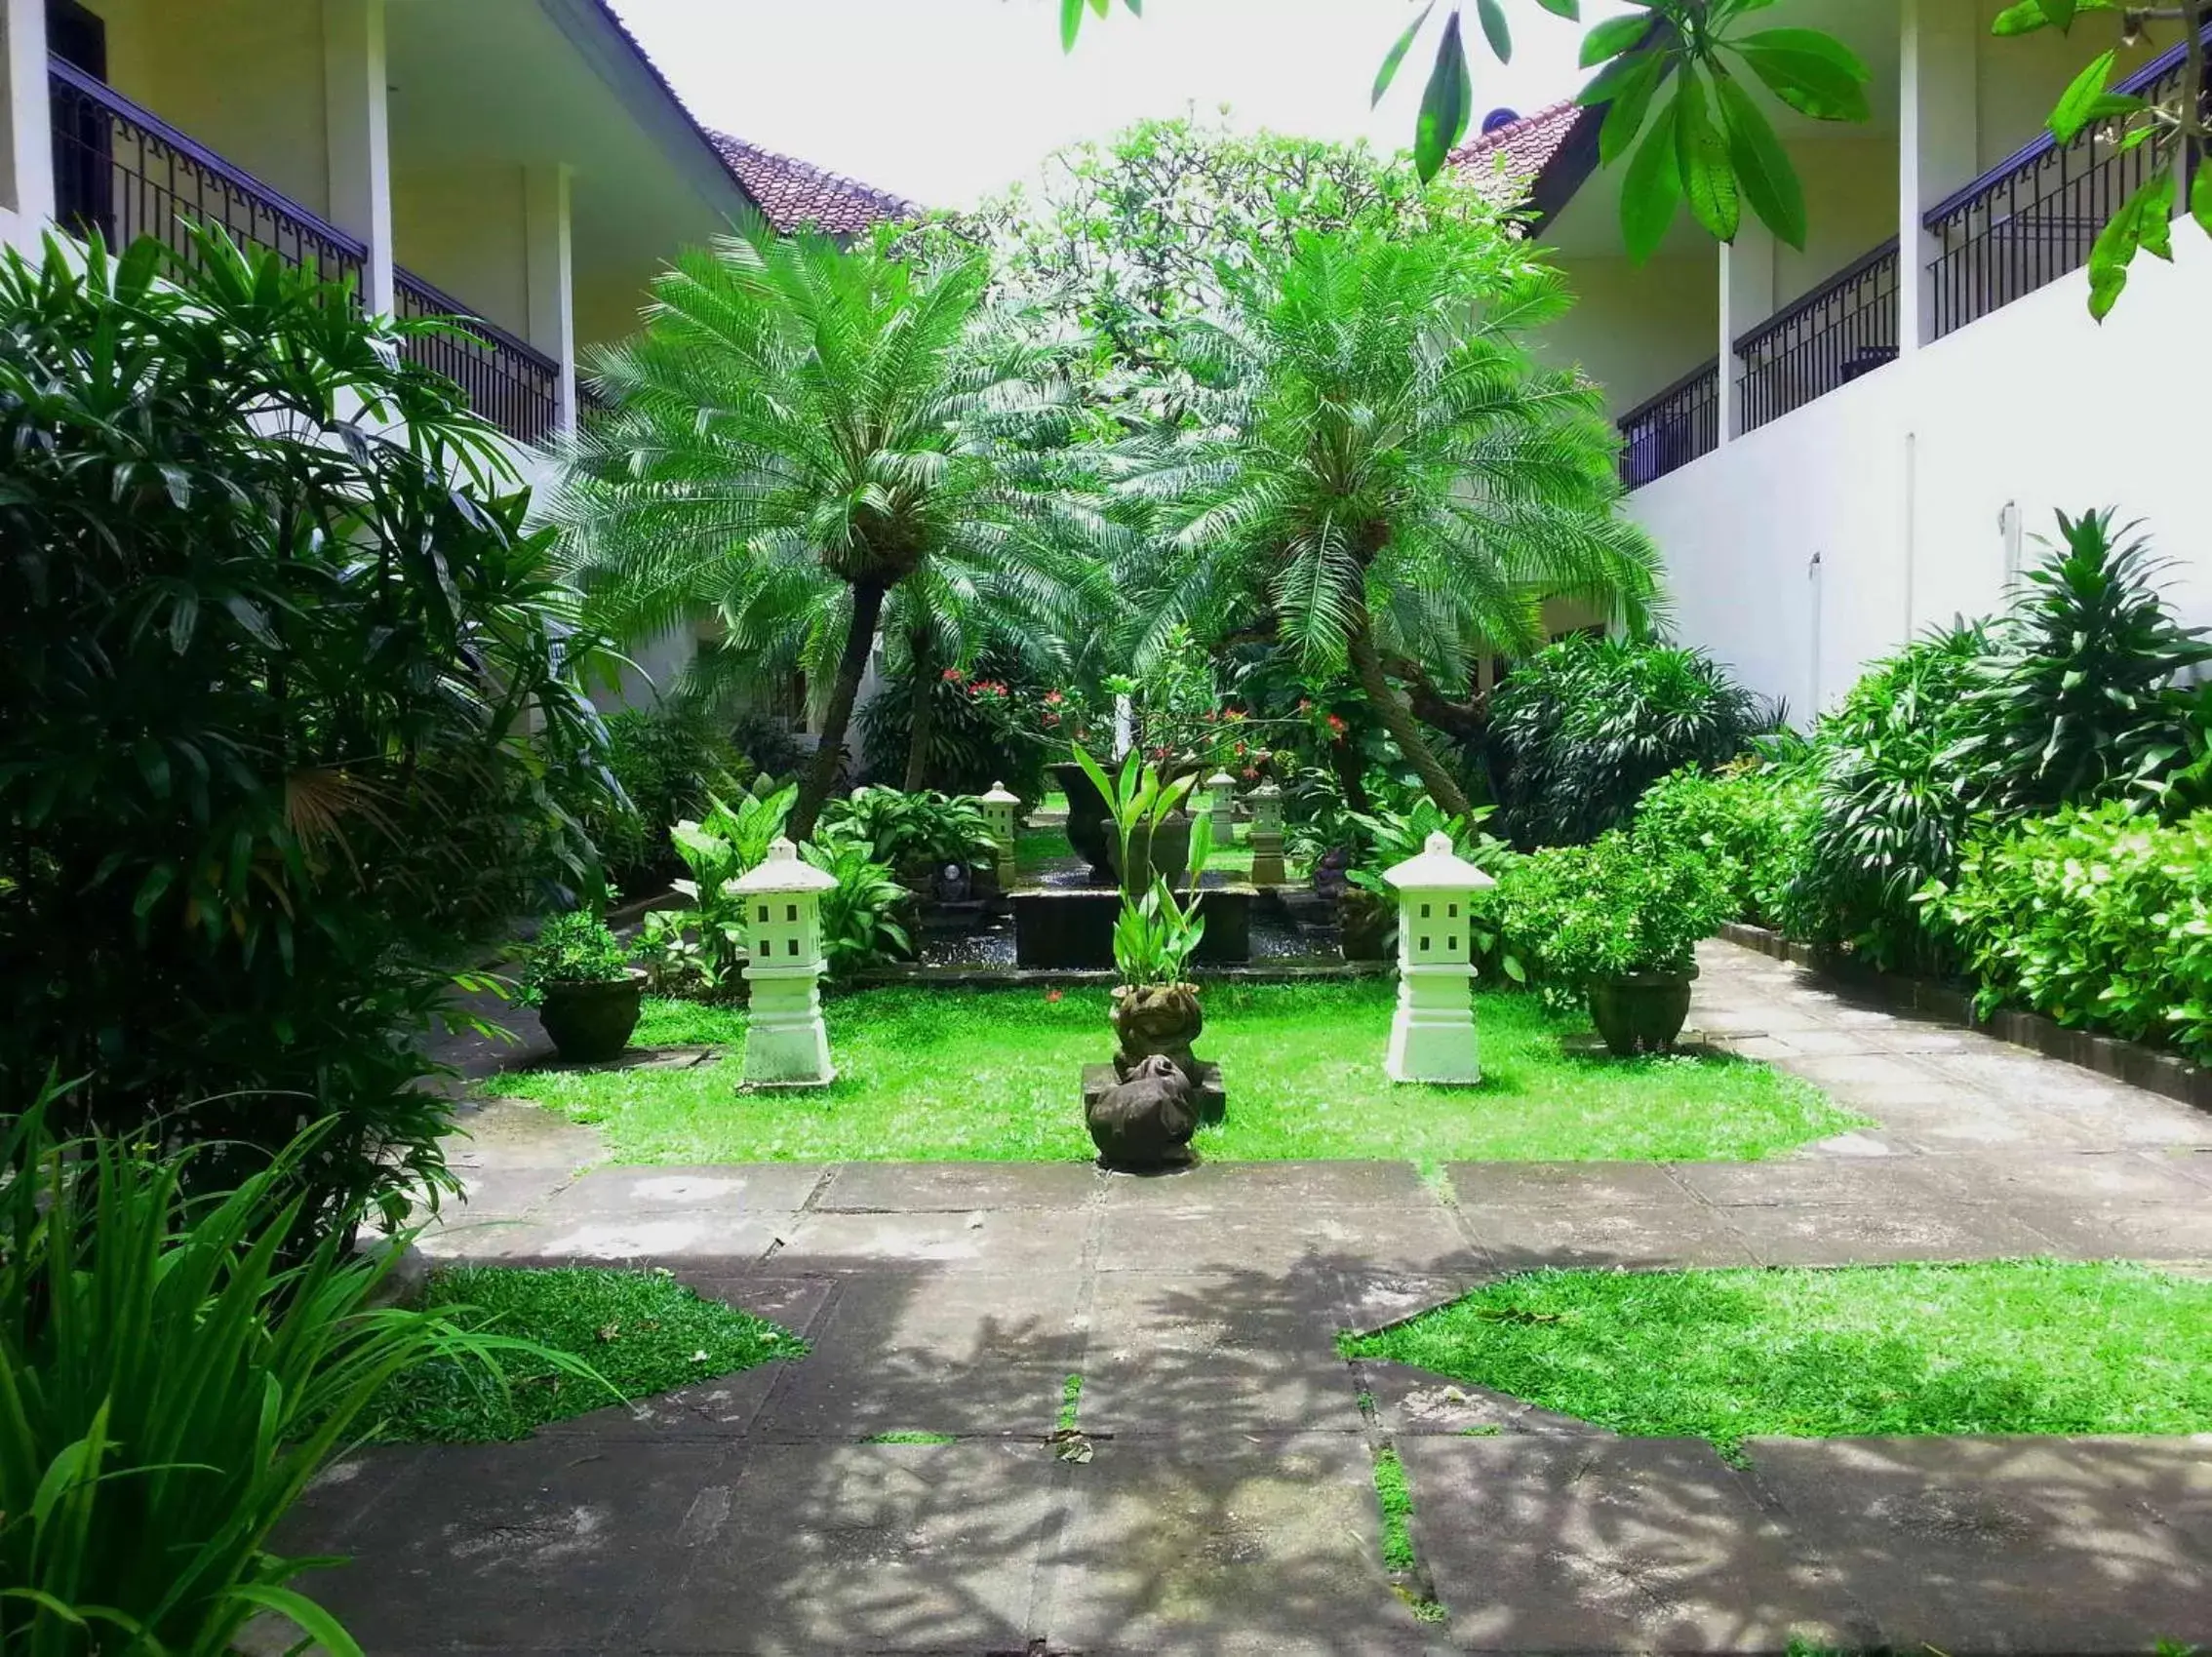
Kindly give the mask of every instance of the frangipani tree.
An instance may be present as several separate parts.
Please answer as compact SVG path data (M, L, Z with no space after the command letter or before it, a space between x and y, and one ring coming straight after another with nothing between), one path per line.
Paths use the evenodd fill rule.
M984 265L972 258L922 275L870 243L844 250L824 237L772 238L734 234L684 255L657 282L642 334L592 355L588 369L612 407L576 437L552 502L572 570L596 619L631 639L713 615L724 621L726 649L757 664L790 653L811 668L821 737L790 821L794 838L805 838L834 784L855 699L890 595L930 565L990 572L998 588L1043 605L1067 568L1049 523L1053 473L1010 435L1066 403L1046 372L1047 348L1015 335L984 336Z
M1570 596L1639 620L1653 600L1655 556L1642 533L1616 512L1615 444L1597 389L1572 373L1538 369L1517 341L1522 331L1556 317L1568 303L1560 279L1505 238L1426 237L1405 243L1354 235L1309 237L1264 279L1245 284L1226 320L1191 331L1191 365L1199 381L1217 388L1205 426L1144 446L1129 463L1124 487L1157 505L1164 550L1140 657L1181 622L1211 638L1262 612L1273 634L1320 671L1349 667L1392 736L1439 804L1456 815L1469 805L1390 680L1394 665L1464 686L1477 651L1525 651L1542 643L1542 601Z

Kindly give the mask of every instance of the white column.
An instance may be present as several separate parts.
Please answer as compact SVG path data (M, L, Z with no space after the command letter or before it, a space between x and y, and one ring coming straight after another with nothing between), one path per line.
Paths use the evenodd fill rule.
M1747 211L1743 217L1735 243L1719 246L1718 440L1724 445L1743 431L1735 342L1745 333L1772 315L1775 308L1775 244L1770 230Z
M0 0L0 240L27 249L35 247L54 216L55 199L44 0Z
M525 179L527 288L529 314L528 340L559 364L559 421L562 431L573 430L576 416L576 385L574 356L573 277L571 168L563 163L529 167Z
M390 180L385 0L323 0L329 195L333 222L366 242L369 251L362 280L362 299L369 312L388 315L394 306L394 259Z
M1930 268L1941 249L1922 225L1924 212L1979 175L1977 50L1980 32L1972 0L1900 0L1901 30L1899 158L1899 345L1901 353L1915 351L1932 338L1933 276Z

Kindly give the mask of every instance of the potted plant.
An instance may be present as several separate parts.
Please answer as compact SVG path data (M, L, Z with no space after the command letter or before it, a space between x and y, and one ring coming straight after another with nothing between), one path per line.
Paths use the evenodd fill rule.
M1122 905L1114 932L1114 956L1120 982L1112 994L1111 1021L1117 1037L1116 1071L1126 1081L1142 1059L1159 1053L1170 1057L1195 1085L1201 1077L1192 1046L1205 1028L1198 988L1187 980L1189 963L1203 937L1205 925L1199 913L1198 880L1210 854L1210 824L1203 815L1190 824L1187 886L1179 897L1165 877L1153 873L1140 847L1176 813L1196 781L1195 775L1166 781L1131 754L1117 779L1110 779L1089 754L1078 748L1078 762L1107 804L1123 872ZM1128 875L1142 867L1143 888L1133 887Z
M548 918L526 956L521 980L525 1001L537 1006L542 1025L565 1062L601 1063L620 1057L638 1021L645 974L629 965L630 952L598 917L582 910Z
M1610 1052L1623 1056L1666 1050L1679 1034L1687 1015L1696 969L1694 948L1731 917L1726 884L1712 858L1700 848L1645 843L1616 829L1587 847L1547 848L1509 866L1491 896L1507 942L1507 971L1521 977L1532 968L1543 983L1585 996L1593 1020Z

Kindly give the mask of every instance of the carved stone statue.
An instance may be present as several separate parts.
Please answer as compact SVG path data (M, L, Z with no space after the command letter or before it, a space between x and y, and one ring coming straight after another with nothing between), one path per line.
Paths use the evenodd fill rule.
M1117 1169L1143 1170L1178 1165L1190 1160L1189 1144L1199 1124L1200 1105L1190 1082L1172 1058L1155 1054L1136 1062L1118 1085L1106 1088L1086 1107L1086 1124L1106 1165Z

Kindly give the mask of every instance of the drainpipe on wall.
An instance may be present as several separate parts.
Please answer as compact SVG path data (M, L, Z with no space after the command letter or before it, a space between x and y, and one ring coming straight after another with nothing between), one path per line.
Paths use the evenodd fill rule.
M1809 627L1807 720L1817 720L1821 706L1822 591L1822 554L1816 550L1807 565Z

